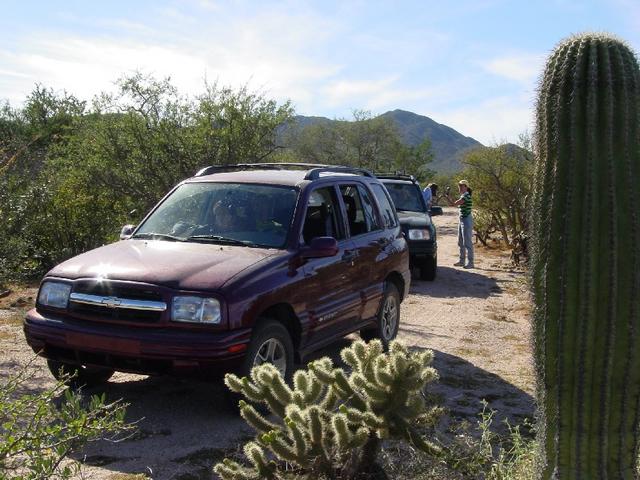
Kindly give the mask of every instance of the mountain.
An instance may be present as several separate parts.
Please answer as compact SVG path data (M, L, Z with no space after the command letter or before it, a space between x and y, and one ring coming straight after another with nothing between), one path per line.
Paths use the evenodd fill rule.
M482 146L480 142L462 134L450 127L436 122L428 117L402 110L392 110L381 115L391 119L396 125L401 137L406 144L414 146L419 144L427 138L431 140L434 159L428 168L441 172L452 172L459 171L462 167L460 161L464 153L471 148Z
M465 151L471 148L482 146L480 142L470 137L465 136L450 127L436 122L430 118L407 111L397 109L380 115L393 121L397 128L401 139L408 145L414 146L419 144L427 138L431 140L434 159L428 166L432 170L445 173L459 171L462 167L460 161ZM295 120L296 125L300 128L319 123L330 123L334 121L325 117L296 115Z

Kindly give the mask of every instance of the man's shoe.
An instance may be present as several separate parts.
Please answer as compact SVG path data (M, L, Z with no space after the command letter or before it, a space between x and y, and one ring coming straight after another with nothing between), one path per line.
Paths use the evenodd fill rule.
M459 261L459 262L453 264L453 266L464 266L464 262L463 261Z
M473 263L469 263L465 265L464 264L464 269L473 269L475 268Z

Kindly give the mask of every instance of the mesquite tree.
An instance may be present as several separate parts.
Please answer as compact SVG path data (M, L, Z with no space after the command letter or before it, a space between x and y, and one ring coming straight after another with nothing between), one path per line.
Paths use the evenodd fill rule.
M536 365L539 385L541 463L538 468L539 478L577 478L624 479L636 477L640 388L640 249L639 245L640 219L635 197L640 175L640 75L636 58L630 49L617 39L602 34L582 34L560 43L549 58L539 90L536 143L537 164L531 235L535 241L532 262L532 287L536 305L534 327Z
M228 373L224 381L232 391L241 393L253 402L263 402L280 421L271 421L246 402L240 401L241 415L257 432L256 440L245 445L244 451L251 465L247 468L229 459L217 464L215 470L224 480L273 479L281 477L287 467L312 478L322 478L349 480L370 473L376 462L383 438L404 439L417 448L434 454L439 449L423 438L415 428L419 420L431 421L435 409L426 408L422 392L427 383L437 378L437 372L430 366L433 356L432 351L412 352L398 342L391 342L389 353L384 353L381 342L376 340L367 344L359 340L341 352L341 356L351 369L349 375L339 368L334 368L330 359L325 357L310 364L308 369L295 372L293 388L287 385L277 369L268 363L254 368L250 377L239 378Z

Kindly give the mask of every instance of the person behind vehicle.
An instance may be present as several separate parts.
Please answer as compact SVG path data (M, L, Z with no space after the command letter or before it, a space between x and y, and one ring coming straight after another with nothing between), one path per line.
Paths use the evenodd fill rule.
M460 196L457 200L453 201L447 193L447 198L451 204L459 208L459 224L458 231L459 261L453 266L462 266L466 269L474 268L474 253L472 240L473 235L472 199L471 194L472 192L467 180L460 180L458 184Z
M433 196L432 188L431 188L433 184L432 185L431 183L426 186L422 192L423 197L427 207L427 209L430 209L432 204Z
M430 185L430 188L432 196L432 201L431 205L433 205L433 203L437 201L437 196L438 186L436 183L432 183L428 185Z

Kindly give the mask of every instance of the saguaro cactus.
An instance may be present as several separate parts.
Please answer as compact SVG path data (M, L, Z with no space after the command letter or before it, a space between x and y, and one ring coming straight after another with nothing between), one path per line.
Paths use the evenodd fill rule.
M640 387L640 214L636 197L640 179L640 73L633 52L621 41L602 34L582 34L560 43L550 56L541 82L537 107L536 146L537 161L532 232L534 247L532 259L532 289L536 304L534 326L535 350L540 410L539 435L542 461L538 468L539 478L634 479L637 459Z

